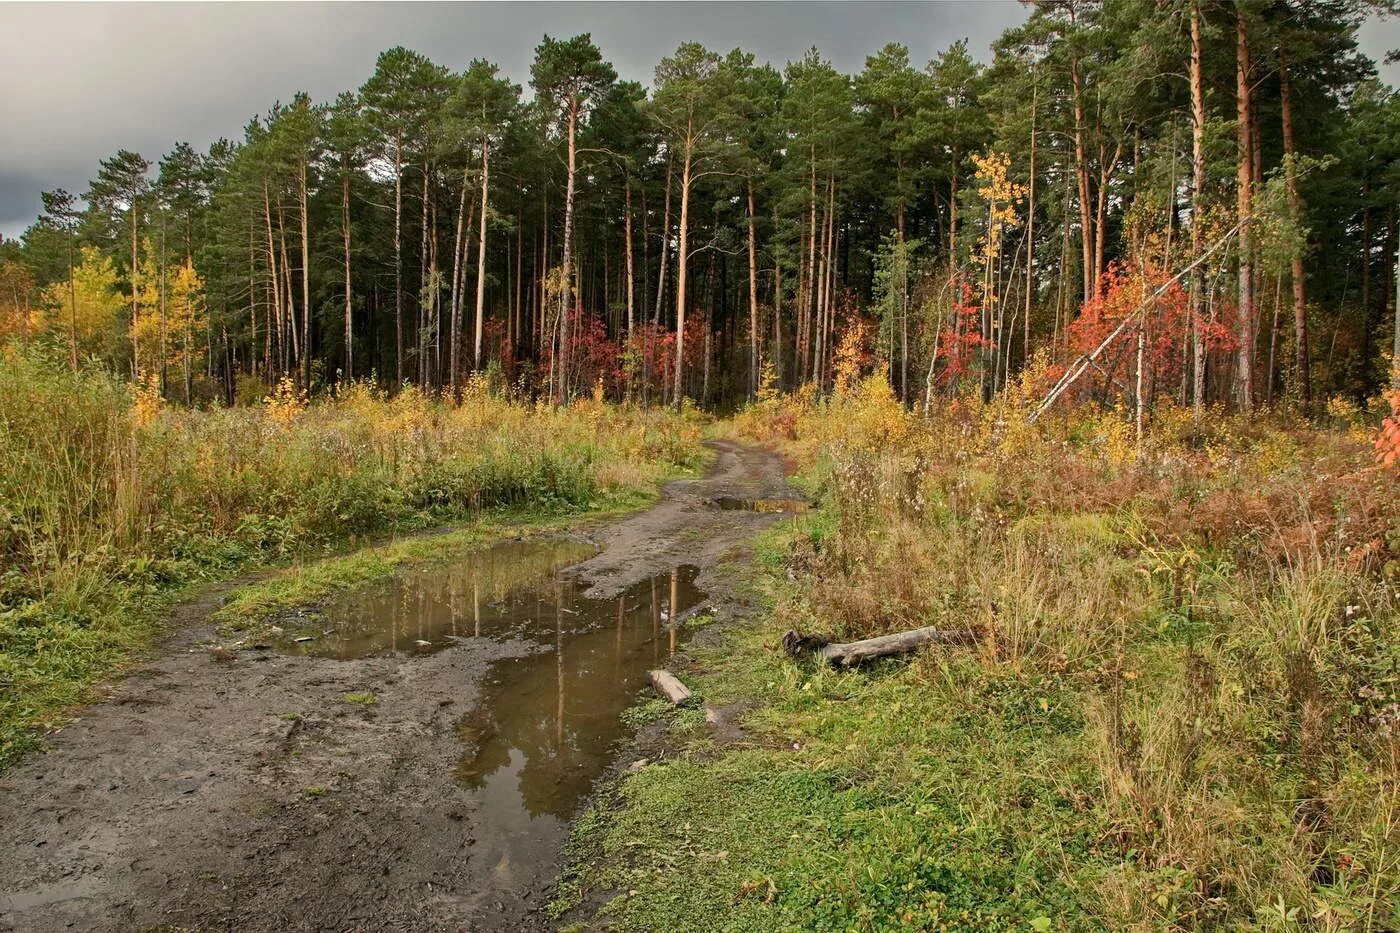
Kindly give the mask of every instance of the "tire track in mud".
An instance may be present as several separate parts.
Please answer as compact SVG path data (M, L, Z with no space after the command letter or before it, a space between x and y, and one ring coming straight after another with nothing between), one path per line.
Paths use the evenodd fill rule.
M698 565L703 570L698 583L708 592L712 577L708 573L731 550L777 519L777 515L746 510L719 508L717 500L798 500L802 498L786 481L786 461L778 454L768 449L743 446L729 441L715 441L711 445L718 457L704 480L671 482L665 489L662 500L653 508L601 530L594 536L604 549L600 554L570 569L591 584L587 596L606 598L645 578L683 563ZM726 594L709 593L711 602Z

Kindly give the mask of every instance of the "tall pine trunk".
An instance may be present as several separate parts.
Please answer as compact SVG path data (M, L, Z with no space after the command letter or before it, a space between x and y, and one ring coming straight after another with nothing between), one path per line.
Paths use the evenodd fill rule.
M133 196L130 206L131 230L131 333L133 352L133 374L139 374L139 344L137 323L139 315L138 288L138 200Z
M958 224L959 168L960 154L957 147L953 147L951 154L950 194L949 199L949 238L948 243L949 269L956 270L958 266L958 255L957 246Z
M810 349L813 342L813 323L816 298L816 251L817 229L816 161L814 146L811 152L809 183L809 214L808 253L805 274L804 294L800 311L799 332L800 378L805 383L813 374L810 365Z
M395 187L394 242L395 270L395 357L396 389L402 386L404 378L403 364L402 299L402 176L403 172L401 136L396 136L394 149Z
M559 334L558 351L559 364L556 368L557 386L557 400L560 405L566 403L569 397L569 344L570 334L569 315L572 309L571 295L573 284L573 237L576 161L576 133L579 102L575 98L570 102L567 130L567 173L565 215L562 254L562 273L559 284L558 315L557 325Z
M423 185L421 197L420 246L420 285L417 306L417 332L415 340L416 354L415 359L417 380L421 389L426 390L429 384L430 368L428 364L428 341L433 322L433 308L429 291L432 276L429 264L429 164L426 156L423 160Z
M345 351L345 376L348 381L354 379L353 353L353 298L352 283L350 207L350 177L347 172L342 178L342 223L344 282L344 329Z
M278 237L283 277L282 285L286 288L283 325L288 335L283 348L290 346L291 356L284 361L284 369L290 371L291 367L300 365L302 350L300 342L294 295L294 288L287 244L287 237L284 202L279 195L277 212L278 218Z
M782 278L780 261L775 261L773 272L773 285L774 289L773 304L773 336L770 357L774 362L776 376L780 383L784 375L782 321Z
M1090 183L1084 136L1084 125L1085 117L1083 99L1082 74L1079 59L1074 58L1070 67L1074 118L1075 171L1077 180L1081 234L1083 297L1086 302L1094 297L1097 291L1097 271L1094 267L1094 234L1090 190Z
M760 381L760 354L759 350L760 338L757 287L755 204L753 180L751 176L747 180L747 223L748 281L750 328L750 396L756 396Z
M523 235L524 228L523 217L523 201L520 206L522 216L517 219L517 232L514 263L514 299L513 306L514 328L511 351L512 361L520 357L520 348L525 342L522 329L523 321L523 252L524 248Z
M1295 372L1299 390L1304 401L1311 401L1311 383L1306 308L1305 280L1302 243L1296 243L1291 258L1291 277L1295 339ZM1287 199L1290 219L1296 227L1301 224L1302 207L1294 158L1296 153L1293 128L1291 87L1286 47L1279 46L1279 70L1283 147L1286 170Z
M672 154L668 146L667 165L665 180L663 219L660 241L659 272L652 323L657 326L660 322L663 304L669 251L669 238L671 222L672 185L673 163Z
M311 361L310 329L311 324L309 270L310 266L308 206L308 168L307 163L304 158L299 165L298 189L300 221L302 308L301 333L302 363L301 369L303 391L310 389Z
M676 293L676 342L674 392L673 403L679 409L682 405L684 393L683 374L684 348L685 306L687 295L688 241L688 219L691 179L692 155L690 136L691 126L687 126L687 142L682 155L681 201L680 206L676 274L677 278Z
M481 212L480 216L476 290L474 343L474 369L478 371L482 368L482 357L484 318L484 298L486 275L487 238L489 201L489 137L483 133L482 143L481 180ZM453 364L455 374L456 361L454 357Z
M168 361L169 357L168 340L167 279L165 221L162 215L159 243L158 258L159 262L158 281L159 331L160 340L159 345L160 389L163 395L168 391Z
M1239 347L1237 383L1238 399L1241 410L1247 412L1253 409L1254 350L1256 326L1256 310L1254 306L1252 209L1253 167L1253 146L1251 116L1250 55L1244 7L1236 7L1236 102L1237 124L1237 212L1239 224L1239 265L1238 269Z
M1199 258L1202 244L1205 177L1204 137L1205 111L1203 81L1200 0L1191 0L1190 11L1191 56L1190 61L1190 83L1192 126L1192 199L1191 252L1192 262ZM1194 417L1199 420L1204 413L1206 382L1206 348L1203 330L1204 320L1203 302L1205 278L1203 269L1197 265L1190 273L1189 301L1193 338L1192 408Z
M1393 276L1394 292L1394 301L1393 316L1394 320L1392 370L1392 387L1400 391L1400 235L1397 235L1395 261ZM1391 208L1392 226L1394 227L1395 208Z
M1033 81L1031 113L1028 189L1027 224L1025 237L1027 256L1025 283L1023 335L1023 366L1030 362L1031 323L1034 288L1035 245L1034 236L1035 229L1037 130L1038 84Z
M276 240L273 233L270 197L266 181L263 183L263 211L265 226L271 302L269 309L269 318L266 330L267 345L266 352L268 378L270 382L273 375L274 351L273 341L275 332L279 345L282 316L280 280L278 270L276 248Z
M459 193L459 200L453 246L452 280L450 293L449 326L449 385L455 397L459 379L462 293L465 263L464 228L466 223L467 205L467 193L469 189L469 170L464 168Z
M635 323L635 309L634 305L635 293L632 214L632 189L630 174L624 179L625 200L624 205L624 234L626 301L626 315L627 339L632 339Z

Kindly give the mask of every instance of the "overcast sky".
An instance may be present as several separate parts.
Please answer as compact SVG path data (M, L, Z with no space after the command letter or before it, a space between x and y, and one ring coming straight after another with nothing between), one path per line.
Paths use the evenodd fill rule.
M859 71L866 56L890 40L905 43L918 63L962 37L981 58L994 37L1027 14L1016 0L982 0L978 2L576 3L0 3L0 235L17 236L39 211L39 191L62 186L80 195L96 171L97 161L124 147L155 161L181 139L201 149L220 136L238 138L247 119L302 89L321 101L364 82L380 50L402 44L458 71L476 56L494 61L515 80L525 85L534 48L545 31L558 37L588 31L623 77L649 82L655 62L685 40L696 40L721 51L740 46L779 66L815 45L843 71ZM1362 47L1376 58L1400 44L1400 22L1367 24ZM1385 75L1395 84L1397 68Z

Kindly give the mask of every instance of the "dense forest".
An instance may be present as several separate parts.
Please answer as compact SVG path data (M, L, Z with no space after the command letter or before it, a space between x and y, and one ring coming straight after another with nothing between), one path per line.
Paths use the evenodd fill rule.
M0 244L0 330L39 343L75 369L90 361L155 384L173 402L254 399L287 377L309 392L357 378L455 391L472 372L558 401L596 391L646 402L731 403L770 385L831 387L841 354L886 370L898 395L910 404L977 388L989 398L1028 370L1050 383L1107 400L1175 397L1181 404L1251 406L1343 394L1364 401L1387 381L1396 310L1397 204L1400 200L1400 100L1355 46L1359 23L1385 6L1360 1L1219 3L1208 0L1038 2L1024 23L1002 34L985 65L960 41L923 64L897 43L878 50L857 75L841 74L815 49L779 70L738 49L724 54L687 42L659 62L651 88L621 79L588 35L540 42L526 90L480 59L458 72L403 47L382 52L363 85L322 103L298 92L202 152L182 142L156 161L125 149L102 161L85 193L44 192L44 213L18 240Z
M85 192L43 191L39 220L0 249L0 829L0 929L909 930L1400 930L1400 99L1357 45L1368 18L1400 14L1400 0L1039 0L984 53L957 41L925 63L891 43L845 75L816 49L781 67L687 42L659 61L650 86L622 79L589 35L541 39L525 86L484 60L439 65L404 47L382 52L360 87L321 102L299 92L249 120L240 139L100 159ZM33 33L37 6L0 10Z

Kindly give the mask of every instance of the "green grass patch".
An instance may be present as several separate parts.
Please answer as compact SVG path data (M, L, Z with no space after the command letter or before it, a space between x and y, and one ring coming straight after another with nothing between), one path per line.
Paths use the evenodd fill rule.
M622 717L625 724L631 728L639 728L652 722L666 718L672 714L673 708L669 701L658 697L653 697L639 702L625 710Z
M863 672L841 672L789 662L773 649L779 632L771 618L732 629L719 647L698 650L697 686L712 702L753 704L743 723L754 747L716 750L699 721L673 726L692 754L647 767L623 780L617 796L581 821L573 845L573 868L562 883L556 913L604 898L598 918L625 930L1027 929L1046 918L1062 929L1094 929L1066 863L1093 872L1101 822L1079 804L1092 790L1090 775L1074 747L1080 724L1071 694L1044 683L992 680L972 661L935 669L898 661ZM769 594L788 584L777 574L794 528L785 524L761 537L754 564Z
M174 604L188 591L180 589L162 591L143 588L115 588L104 593L100 602L73 590L58 594L41 604L33 604L0 622L0 773L27 753L41 747L44 730L63 724L62 713L90 699L93 683L119 669L134 653L148 646Z

